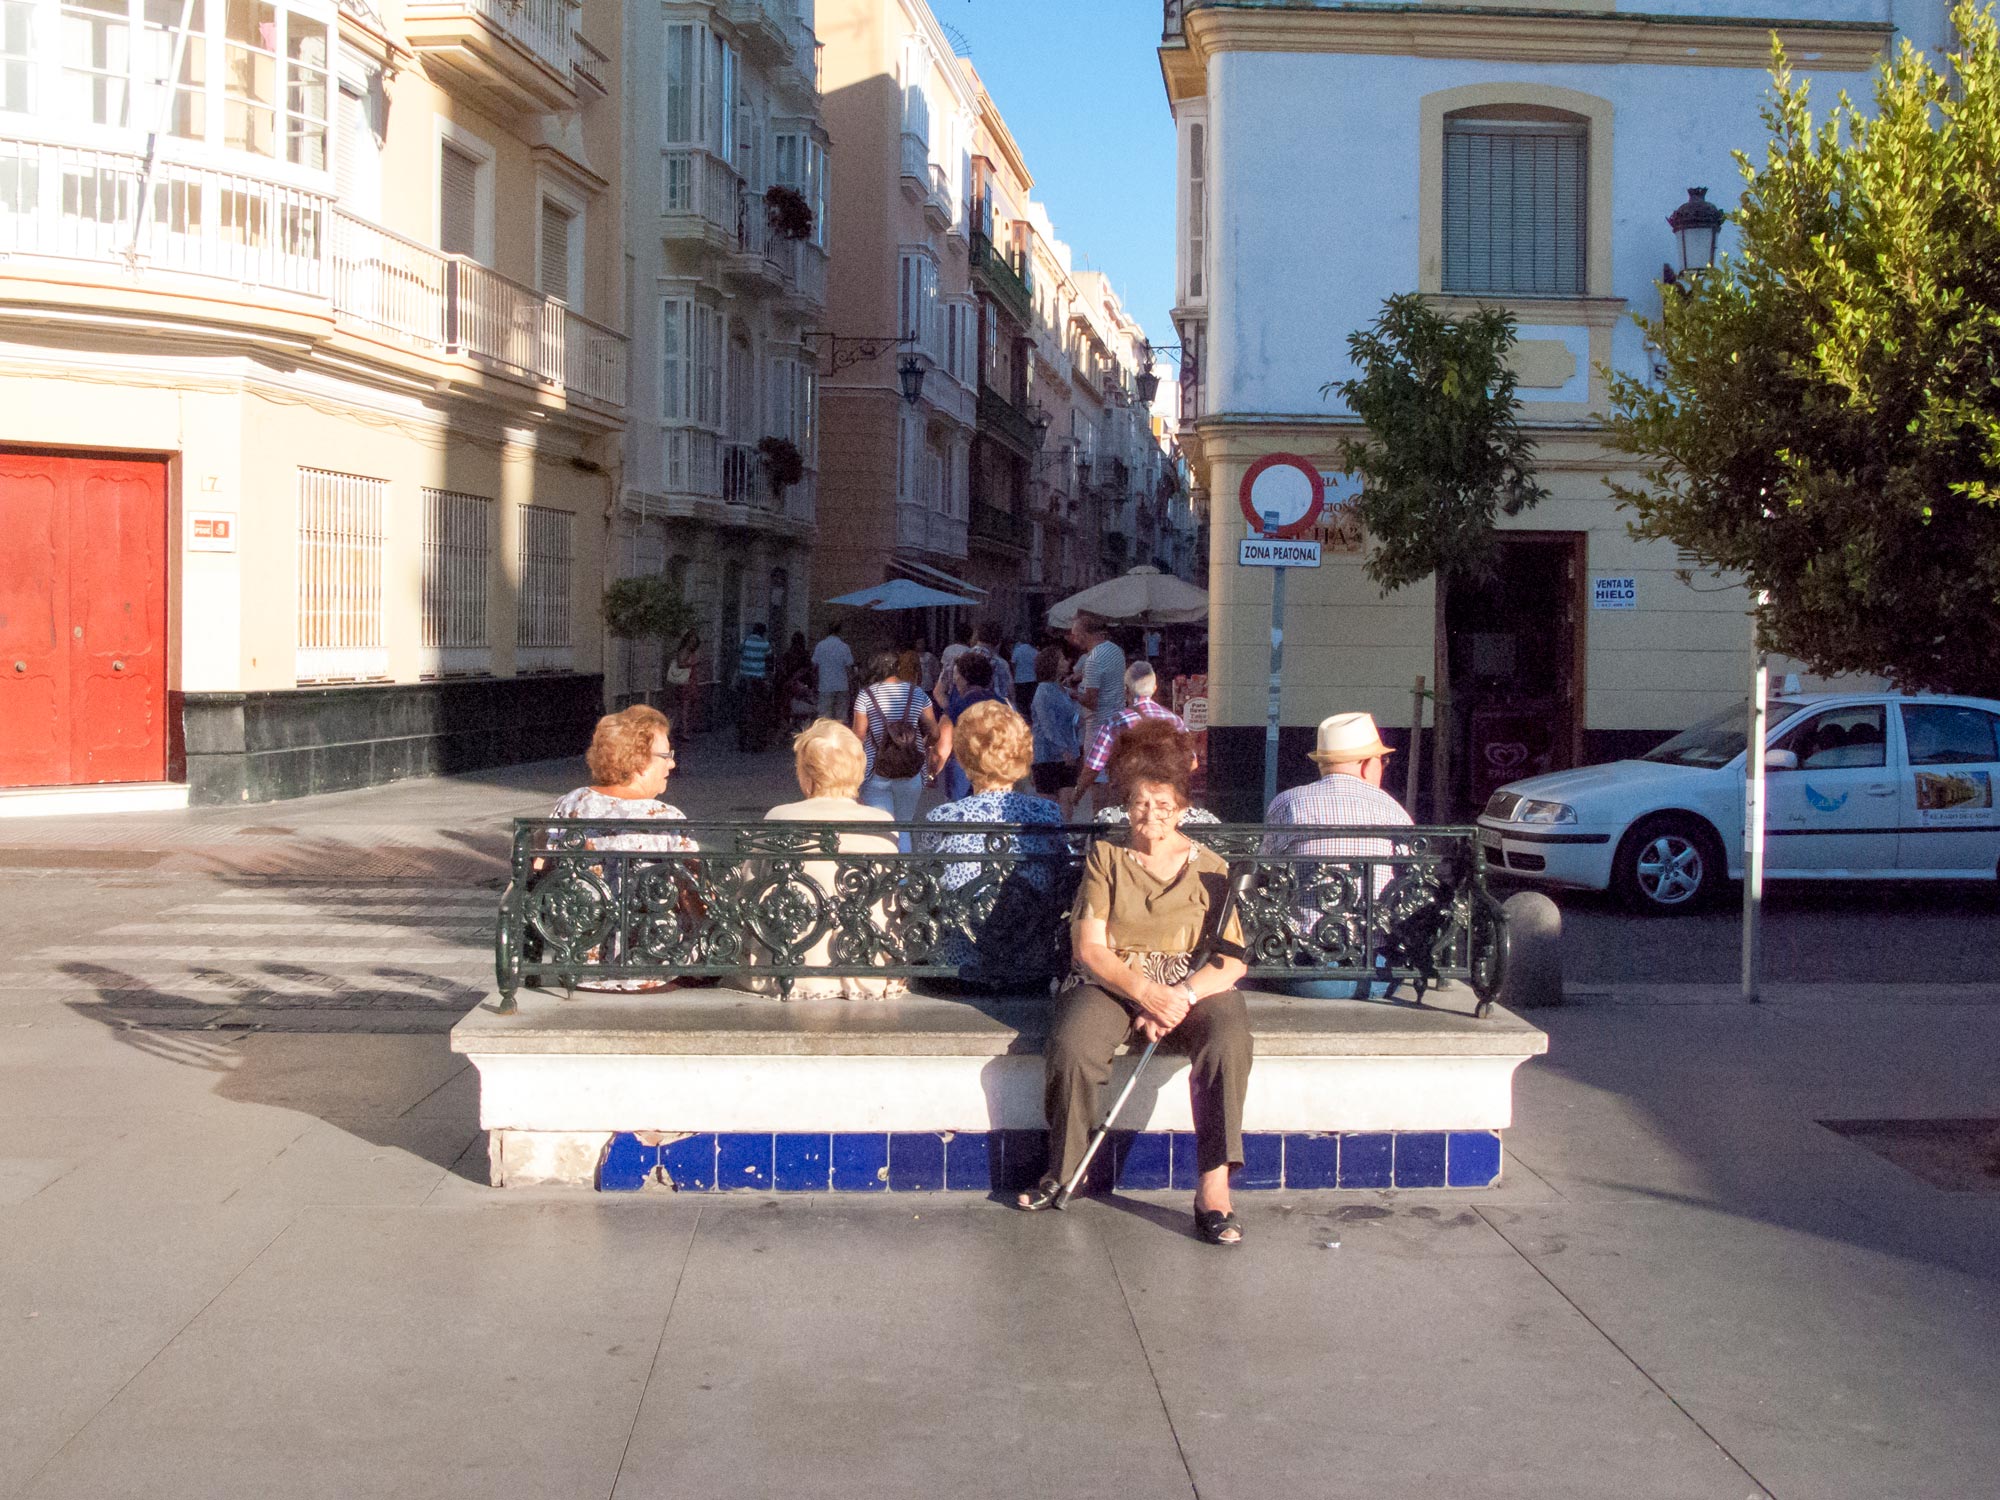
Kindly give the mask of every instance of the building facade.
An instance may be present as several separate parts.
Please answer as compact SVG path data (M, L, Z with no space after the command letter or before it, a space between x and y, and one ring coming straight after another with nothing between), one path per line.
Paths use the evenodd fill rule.
M624 8L624 50L636 82L621 98L630 169L624 196L632 285L632 422L628 431L614 568L622 576L665 575L693 607L704 642L703 681L725 682L750 623L764 622L779 643L806 624L818 514L817 349L807 335L824 324L830 241L828 136L819 106L812 0L690 0ZM664 684L660 644L619 643L611 668L615 698L657 697Z
M6 0L0 31L0 500L11 538L0 586L0 788L101 794L103 806L258 800L575 750L603 699L597 611L626 404L619 222L618 9L607 0L391 0L382 8L323 0Z
M1038 629L1051 602L1101 579L1138 556L1135 530L1114 550L1105 533L1140 524L1129 502L1167 461L1135 396L1143 339L1100 273L1076 274L1045 208L1032 198L1033 176L999 109L969 61L958 57L922 0L820 0L825 117L834 142L831 276L823 380L822 506L830 521L819 544L815 598L830 597L903 575L973 602L903 626L903 636L941 633L974 614L1015 633ZM898 367L912 357L924 372L919 395L905 399Z
M1177 329L1181 348L1181 443L1210 522L1212 785L1259 785L1266 697L1271 570L1239 567L1240 483L1258 457L1294 452L1331 474L1354 419L1320 390L1347 375L1345 343L1395 292L1423 291L1448 310L1504 305L1521 324L1515 367L1546 502L1504 524L1492 585L1455 590L1440 613L1429 583L1384 597L1362 572L1364 538L1337 508L1322 519L1323 566L1289 581L1281 781L1305 780L1312 724L1329 712L1365 709L1405 740L1416 678L1433 674L1434 619L1442 612L1452 645L1450 734L1458 773L1440 815L1474 809L1500 781L1636 751L1743 696L1748 676L1747 599L1723 580L1678 577L1687 564L1671 545L1633 541L1604 481L1637 478L1600 438L1608 369L1644 376L1649 354L1631 315L1658 313L1661 265L1677 253L1665 221L1694 184L1714 184L1719 207L1733 204L1731 149L1758 150L1773 29L1816 91L1866 93L1868 73L1903 35L1926 48L1943 36L1945 5L1924 0L1836 0L1812 6L1757 0L1648 0L1642 5L1496 0L1448 7L1354 4L1269 7L1224 0L1167 0L1160 59L1179 140Z

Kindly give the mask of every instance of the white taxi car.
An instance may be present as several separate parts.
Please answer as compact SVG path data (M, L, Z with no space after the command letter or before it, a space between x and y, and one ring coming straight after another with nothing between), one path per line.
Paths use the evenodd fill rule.
M1769 703L1766 870L1771 877L1807 879L2000 879L2000 702L1985 699L1887 694L1789 695ZM1509 784L1494 793L1478 820L1479 837L1495 873L1553 887L1616 891L1636 909L1660 912L1694 910L1742 872L1748 706L1737 705L1668 740L1642 758L1548 774Z

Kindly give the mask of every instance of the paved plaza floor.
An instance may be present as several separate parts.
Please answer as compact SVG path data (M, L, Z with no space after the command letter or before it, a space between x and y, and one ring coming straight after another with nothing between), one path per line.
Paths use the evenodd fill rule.
M578 772L553 764L254 808L0 824L0 897L11 920L0 972L0 1497L357 1497L1170 1496L1773 1497L1821 1500L1988 1496L2000 1471L2000 1137L1972 1122L2000 1119L2000 1012L1982 986L1876 972L1779 986L1763 1007L1721 1003L1716 987L1602 986L1580 1005L1533 1013L1552 1049L1520 1072L1503 1187L1483 1192L1245 1194L1247 1245L1225 1253L1193 1240L1184 1195L1120 1195L1033 1217L961 1195L623 1197L485 1188L474 1079L442 1034L486 989L489 919L512 815L542 811ZM743 758L694 746L671 795L696 816L756 812L785 793L785 757ZM1869 1122L1946 1121L1926 1133Z

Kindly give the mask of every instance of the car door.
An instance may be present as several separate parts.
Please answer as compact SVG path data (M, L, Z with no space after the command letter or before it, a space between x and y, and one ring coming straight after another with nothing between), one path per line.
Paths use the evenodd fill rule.
M2000 862L2000 808L1996 808L1996 787L2000 787L2000 720L1991 712L1966 704L1942 702L1905 702L1898 706L1909 768L1903 777L1899 865L1904 869L1992 876Z
M1814 875L1835 872L1894 874L1896 867L1901 806L1886 706L1878 702L1831 707L1809 715L1786 728L1770 746L1797 755L1797 769L1773 770L1767 776L1767 856L1770 873Z

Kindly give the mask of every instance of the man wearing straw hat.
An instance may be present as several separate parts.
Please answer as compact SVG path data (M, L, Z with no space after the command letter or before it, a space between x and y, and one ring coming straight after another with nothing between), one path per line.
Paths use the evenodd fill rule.
M1387 757L1394 752L1382 742L1376 723L1368 712L1329 715L1318 726L1316 748L1310 757L1322 773L1317 781L1280 792L1267 809L1264 822L1271 826L1302 825L1410 826L1414 821L1402 805L1380 787ZM1330 860L1375 860L1371 881L1378 896L1393 876L1388 860L1395 852L1390 839L1379 837L1304 837L1266 836L1265 852L1320 856ZM1349 987L1343 982L1335 982L1345 995L1367 999L1371 987L1365 979ZM1317 911L1298 912L1302 930L1318 919ZM1310 981L1311 993L1319 994L1321 982Z

